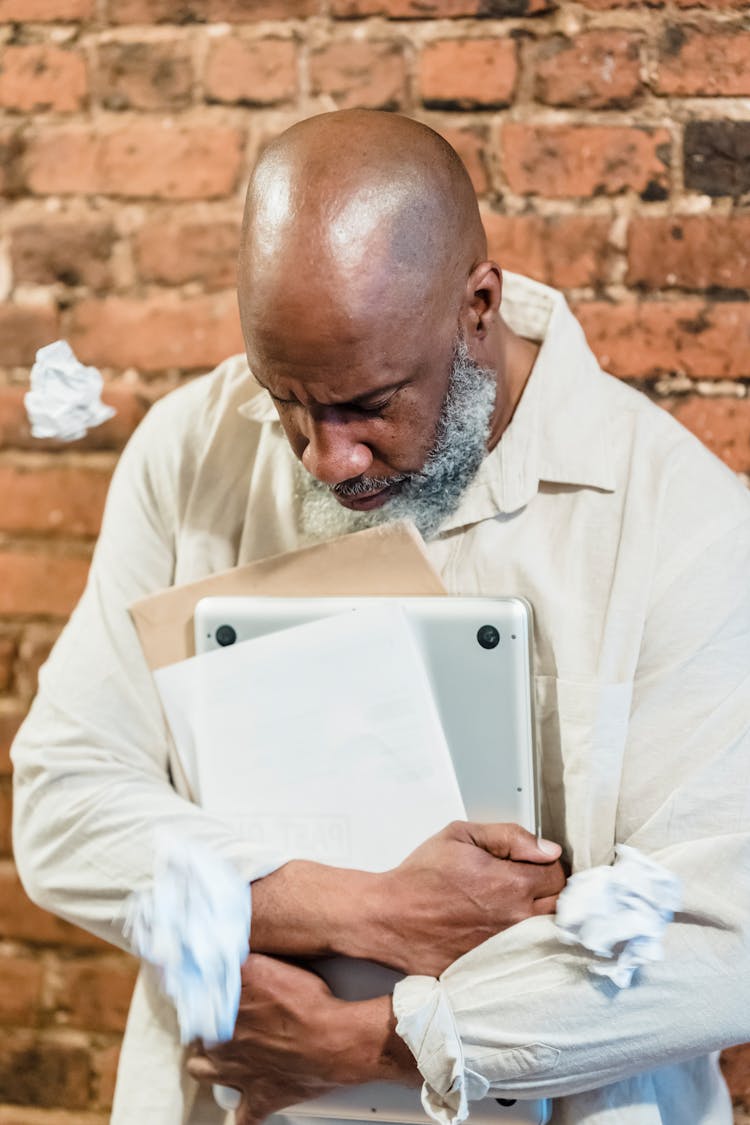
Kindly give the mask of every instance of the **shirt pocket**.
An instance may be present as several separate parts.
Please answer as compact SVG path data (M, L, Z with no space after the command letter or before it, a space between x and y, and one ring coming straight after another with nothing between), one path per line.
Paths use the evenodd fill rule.
M547 676L536 676L535 689L541 768L541 800L543 831L562 844L574 871L612 862L614 852L616 813L633 690L632 681L609 683L579 681Z

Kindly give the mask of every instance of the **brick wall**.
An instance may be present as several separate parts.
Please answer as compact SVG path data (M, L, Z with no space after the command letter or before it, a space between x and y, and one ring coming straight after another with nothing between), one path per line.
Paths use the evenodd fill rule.
M9 743L35 689L36 673L82 588L112 466L127 437L155 397L241 347L233 292L234 258L243 186L255 156L265 140L296 119L331 108L358 105L404 110L441 130L463 155L481 198L493 252L501 263L566 289L604 366L654 395L739 473L750 474L750 113L750 0L579 0L238 0L0 0L0 873L0 1125L104 1123L133 973L132 963L86 935L30 906L16 882L10 851ZM69 448L30 439L21 400L36 348L63 334L83 359L102 367L117 417ZM724 1056L742 1122L750 1122L750 1049L737 1048Z

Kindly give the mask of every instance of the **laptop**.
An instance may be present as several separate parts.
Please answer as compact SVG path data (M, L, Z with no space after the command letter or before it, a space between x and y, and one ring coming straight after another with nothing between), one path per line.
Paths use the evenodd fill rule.
M518 597L316 597L205 597L196 606L194 618L195 647L197 655L335 615L394 603L404 611L417 641L431 685L469 819L480 822L515 822L539 834L538 774L533 707L531 649L532 621L530 604ZM284 1116L417 1123L427 1120L417 1090L386 1083L375 1083L347 1088L287 1110ZM315 964L336 995L352 1001L391 992L401 974L377 965L337 958ZM550 1102L491 1097L472 1103L470 1121L479 1125L543 1124L549 1119Z

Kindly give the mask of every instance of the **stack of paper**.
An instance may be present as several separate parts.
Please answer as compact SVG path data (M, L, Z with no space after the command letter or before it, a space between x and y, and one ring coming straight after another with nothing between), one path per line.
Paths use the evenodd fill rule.
M203 808L229 821L236 832L265 850L279 851L285 858L300 858L376 871L395 866L416 846L451 820L466 816L447 745L418 647L402 609L387 606L358 610L221 649L157 670L156 680L184 769Z

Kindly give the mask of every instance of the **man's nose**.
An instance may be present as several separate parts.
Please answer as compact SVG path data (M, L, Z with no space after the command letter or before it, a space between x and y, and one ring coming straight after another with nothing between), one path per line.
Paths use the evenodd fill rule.
M305 436L306 444L301 457L304 467L317 479L326 485L335 485L368 473L374 459L370 447L360 440L345 421L333 419L308 419Z

